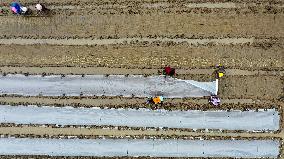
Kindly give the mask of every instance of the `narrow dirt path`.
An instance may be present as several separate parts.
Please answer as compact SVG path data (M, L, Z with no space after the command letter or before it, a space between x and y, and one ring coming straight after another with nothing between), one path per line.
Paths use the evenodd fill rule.
M85 3L87 4L91 2L97 4L110 4L114 5L121 4L125 4L129 3L131 4L135 2L136 3L147 3L151 4L160 3L166 2L163 0L155 0L154 2L151 0L135 1L137 0L116 0L118 1L107 0L95 1L95 2L91 0L74 0L70 1L66 0L47 0L43 1L49 4L51 3L51 4L55 3L56 4L64 4L68 3L73 4L80 4ZM269 3L267 2L274 3L279 3L284 2L281 0L229 0L229 2L234 3ZM182 1L177 3L212 3L212 0L188 0L186 1ZM214 0L215 3L228 3L228 0ZM29 3L36 3L39 1L37 0L27 0L24 2ZM1 0L2 3L9 3L12 1L6 0Z
M37 105L41 106L48 105L52 105L60 107L64 106L83 107L92 107L125 108L151 108L151 106L145 103L147 99L139 98L133 98L111 97L87 98L79 98L81 97L73 98L59 98L37 97L0 97L0 103L4 104L15 105ZM198 98L196 99L189 98L185 99L166 99L163 105L157 108L163 109L161 108L172 110L187 110L192 109L197 110L195 109L204 110L222 110L237 109L241 110L250 109L254 110L256 109L260 109L279 108L279 105L272 101L267 100L241 99L222 99L222 104L218 107L213 107L208 104L208 99L202 99Z
M117 75L115 74L124 75L130 74L137 75L157 75L159 70L160 71L163 69L133 69L119 68L97 67L12 67L2 66L4 67L0 67L0 73L21 73L38 74L40 75L44 73L49 74L59 74L57 75L64 74L90 74L97 75L110 74ZM260 70L252 71L240 69L226 69L226 75L229 76L251 76L255 75L278 76L284 76L284 71L262 71ZM212 69L178 69L177 68L176 73L180 75L207 75L211 76L214 70L213 66Z
M183 136L196 137L205 136L213 138L214 137L224 137L229 138L227 137L235 138L239 137L244 138L283 138L284 134L282 133L275 134L273 133L233 133L203 132L188 132L184 131L166 130L168 131L161 130L155 131L157 130L125 130L109 129L89 128L91 129L85 128L62 128L40 127L29 127L23 126L25 127L0 127L0 134L4 134L15 135L19 134L23 135L27 135L31 134L36 135L41 135L41 136L45 135L58 136L62 135L69 136L81 136L79 135L88 136L120 136L124 137L129 136L159 136L163 135L168 136Z
M157 41L164 42L184 43L185 42L191 45L206 45L210 43L213 44L211 43L218 45L218 44L222 45L226 45L233 44L231 45L240 44L251 44L254 42L254 38L231 38L209 39L196 39L178 38L174 39L168 38L130 38L108 39L86 39L88 38L82 39L32 39L16 38L2 39L4 38L0 39L0 44L9 45L13 44L22 45L46 44L49 45L72 45L76 46L85 45L101 45L122 44L129 44L132 42L140 42L153 43Z
M284 6L280 3L266 3L264 2L259 4L257 3L245 3L223 2L214 2L216 3L208 2L195 2L189 3L191 2L186 2L174 3L161 1L161 2L157 1L153 3L149 2L145 2L140 1L142 2L137 2L135 7L142 9L151 8L155 9L162 8L176 8L174 7L184 8L184 7L197 9L197 8L218 9L234 9L238 8L238 9L250 7L262 8L262 7L266 6L278 8L283 8ZM60 2L59 1L57 2L53 2L46 4L49 9L58 11L59 10L77 10L92 9L96 9L119 8L128 8L127 4L121 3L123 4L113 4L105 5L97 4L95 6L93 2L93 4L85 5L82 3L75 5L77 4L72 4L72 1L68 3L61 2L63 3L56 5L53 4ZM25 6L27 7L34 11L36 11L35 4L35 2L28 2L29 5ZM6 6L0 7L5 10L9 10L9 6ZM86 2L84 3L88 3L90 2ZM5 2L8 3L10 2Z

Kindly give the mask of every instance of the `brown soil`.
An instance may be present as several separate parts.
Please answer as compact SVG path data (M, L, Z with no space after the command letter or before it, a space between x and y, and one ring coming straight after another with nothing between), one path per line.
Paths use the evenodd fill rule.
M99 66L121 68L161 68L167 65L178 68L188 69L189 68L211 68L219 63L223 64L226 68L237 68L253 70L257 70L261 69L266 70L283 70L284 66L284 55L282 47L284 45L273 45L268 48L264 48L256 46L204 46L194 47L186 45L170 46L117 46L61 46L39 45L26 46L18 45L0 45L0 65L5 66Z
M165 3L175 4L194 3L202 3L211 2L222 3L226 2L241 3L246 3L244 4L251 3L265 3L269 2L271 4L281 4L284 2L281 0L213 0L215 1L209 0L183 0L176 2L177 1L161 0L154 0L156 1L150 0L137 1L133 0L118 0L114 1L110 0L102 0L98 1L88 0L74 0L70 1L52 0L45 0L44 2L48 4L59 4L57 5L63 4L67 4L76 5L85 4L104 5L102 4L106 5L110 4L111 5L117 5L126 4L130 5L135 4L142 4L146 3L148 4ZM34 3L32 4L38 3L38 0L26 0L25 3ZM5 4L8 4L12 1L6 0L2 0L1 2Z
M224 77L226 78L220 80L220 86L219 92L220 90L220 96L226 98L247 98L268 99L272 100L275 99L279 99L282 95L283 97L283 79L279 78L280 77L268 76L257 76L253 77L247 76L241 76L237 77L235 76L233 77Z
M104 37L129 37L136 36L140 37L155 36L170 36L181 35L187 37L197 36L216 37L263 37L283 37L284 33L283 27L284 23L283 14L249 14L244 15L236 14L194 14L180 13L182 14L159 12L157 13L141 15L137 14L108 14L104 15L95 13L91 15L87 13L83 14L81 10L80 12L69 13L58 15L54 15L50 17L29 17L25 18L18 16L0 16L0 31L2 37L18 37L41 38L64 38L71 37L75 38L82 37L82 38L93 37L97 38Z

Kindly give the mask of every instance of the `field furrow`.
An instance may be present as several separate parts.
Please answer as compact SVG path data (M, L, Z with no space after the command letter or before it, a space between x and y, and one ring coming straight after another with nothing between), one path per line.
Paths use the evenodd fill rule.
M116 37L123 38L137 36L145 37L150 36L171 36L180 35L186 37L198 36L217 37L260 37L264 38L275 37L283 37L284 33L283 29L284 21L283 14L253 14L247 15L209 14L187 14L159 13L147 15L138 15L140 14L128 15L123 14L121 15L114 14L104 15L99 14L91 15L77 15L72 13L72 15L54 15L50 17L32 17L10 16L0 16L0 31L1 37L18 37L41 38L87 38Z
M145 68L149 69L152 68L159 69L166 65L182 69L195 68L211 68L219 63L223 64L227 68L232 68L254 70L283 70L284 66L284 59L283 44L275 45L268 43L262 43L264 44L248 45L233 45L195 46L182 44L171 46L165 44L157 46L158 45L117 45L95 46L74 46L38 45L0 45L0 66L38 66L36 67L57 66L53 68L65 66L87 67L94 66L99 67L122 68L131 68L140 69Z

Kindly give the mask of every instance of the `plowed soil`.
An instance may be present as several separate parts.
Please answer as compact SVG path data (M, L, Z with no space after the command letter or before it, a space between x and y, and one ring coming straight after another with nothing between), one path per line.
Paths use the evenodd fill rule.
M90 66L119 68L117 67L128 68L161 68L166 65L182 69L195 68L210 68L219 63L223 64L227 68L235 68L251 70L284 70L284 58L283 45L273 45L266 48L260 46L244 45L204 46L194 46L179 44L181 45L169 46L144 46L130 45L82 46L65 46L43 45L0 45L0 65L5 66L79 66L83 67Z
M260 14L242 15L236 14L232 15L224 14L188 14L184 13L180 14L168 13L161 12L150 14L141 15L137 14L121 14L123 15L113 14L104 15L100 14L94 14L90 15L82 11L63 15L55 15L51 17L29 17L25 18L17 16L0 16L0 31L2 37L17 37L40 38L66 38L70 37L77 38L85 38L92 37L96 38L119 37L131 37L136 36L140 37L155 36L174 36L178 35L186 37L190 37L194 36L198 37L202 36L209 37L257 37L266 38L272 37L281 38L284 34L283 27L284 23L283 14Z

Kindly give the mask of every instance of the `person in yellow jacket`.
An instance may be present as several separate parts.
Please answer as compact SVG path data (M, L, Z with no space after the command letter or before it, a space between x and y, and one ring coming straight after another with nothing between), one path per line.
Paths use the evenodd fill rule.
M218 77L220 78L224 76L224 73L222 72L218 72Z
M224 76L226 71L225 72L224 65L223 67L220 63L219 65L216 65L216 70L214 72L216 80L217 79L218 79Z

